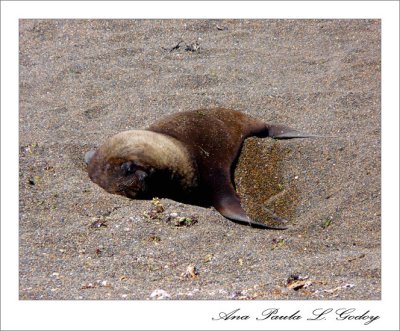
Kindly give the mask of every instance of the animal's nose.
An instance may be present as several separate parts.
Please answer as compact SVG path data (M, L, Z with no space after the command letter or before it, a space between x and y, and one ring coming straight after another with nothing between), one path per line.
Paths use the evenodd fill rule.
M87 152L86 151L84 158L85 163L88 165L92 158L95 153L95 150L91 150Z

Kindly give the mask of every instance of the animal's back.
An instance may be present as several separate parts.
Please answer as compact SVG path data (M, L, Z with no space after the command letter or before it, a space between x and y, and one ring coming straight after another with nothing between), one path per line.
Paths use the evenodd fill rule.
M245 138L251 134L252 129L255 125L259 125L258 121L240 112L221 108L208 110L201 110L177 113L164 118L150 126L148 130L164 134L175 138L182 142L195 157L198 163L199 167L206 167L207 171L218 168L230 165L237 154Z

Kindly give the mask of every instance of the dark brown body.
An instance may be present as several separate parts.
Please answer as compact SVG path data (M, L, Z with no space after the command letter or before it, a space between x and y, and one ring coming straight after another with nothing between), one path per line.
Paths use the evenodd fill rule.
M233 167L245 139L251 136L285 138L307 137L308 136L287 127L270 125L240 112L226 109L219 108L208 110L201 110L177 113L163 118L144 131L130 131L122 134L116 138L110 138L110 142L106 142L89 160L88 169L90 178L109 192L125 195L132 198L150 198L155 196L170 198L180 201L206 206L213 206L225 217L236 222L263 228L271 228L264 224L253 222L246 214L240 204L240 200L235 191L233 181ZM143 143L127 140L135 137L135 135L145 135ZM150 151L154 145L166 142L168 146L160 148L155 151ZM147 154L155 154L151 161L147 161ZM170 144L173 151L164 154ZM174 162L173 154L181 154ZM132 145L145 145L130 149ZM148 142L154 135L155 140ZM161 159L166 161L158 164ZM122 148L123 143L127 145Z
M223 109L214 109L212 110L199 110L191 112L184 112L171 115L157 122L147 129L151 131L164 134L175 138L184 143L196 166L198 174L198 186L196 192L189 197L194 203L202 205L213 205L228 187L226 185L230 186L232 175L231 168L239 153L245 138L254 135L266 134L266 130L265 123L254 119L241 112Z

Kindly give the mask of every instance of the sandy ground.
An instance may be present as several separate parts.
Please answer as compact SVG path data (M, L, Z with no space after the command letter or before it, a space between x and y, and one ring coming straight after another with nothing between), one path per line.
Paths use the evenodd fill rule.
M166 291L161 296L182 299L380 299L381 291L380 82L380 22L375 20L267 20L140 20L85 20L21 20L20 27L20 299L149 299L156 289ZM235 180L244 205L253 218L268 221L263 205L290 220L290 229L283 231L258 230L232 223L213 210L161 199L164 210L155 220L143 215L154 208L152 201L132 201L122 197L108 194L88 179L83 161L83 154L120 130L146 127L165 114L217 106L239 110L270 122L285 124L307 132L331 136L324 138L283 141L253 138L247 140L237 166ZM189 227L165 221L171 212L196 219L197 223Z

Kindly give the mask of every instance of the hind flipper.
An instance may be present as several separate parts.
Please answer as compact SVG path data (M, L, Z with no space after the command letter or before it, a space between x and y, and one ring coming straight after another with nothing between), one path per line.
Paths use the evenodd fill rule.
M270 137L276 139L286 139L301 138L326 137L326 136L310 134L303 132L287 126L271 124L267 124L262 121L256 120L250 125L250 129L247 137L252 136L256 136L262 138L266 137Z
M302 138L321 137L321 136L305 133L289 127L280 125L267 125L268 137L271 137L275 139L283 139Z

